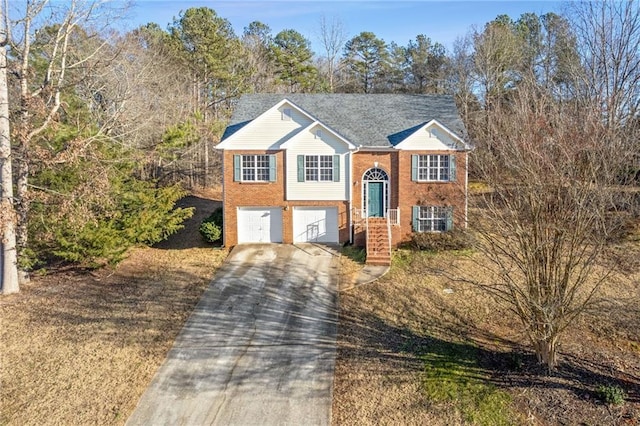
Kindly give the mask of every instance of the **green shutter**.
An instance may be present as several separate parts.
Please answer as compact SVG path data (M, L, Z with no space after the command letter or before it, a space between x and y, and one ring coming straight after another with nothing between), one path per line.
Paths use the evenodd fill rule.
M233 156L234 162L234 181L241 181L241 155L235 155Z
M298 182L303 182L305 181L304 160L304 155L298 155L297 158L297 168Z
M446 230L449 231L453 229L453 211L454 209L452 205L451 207L447 208L447 212L446 221L447 219L446 226Z
M455 154L453 154L449 156L449 169L450 167L449 174L449 181L456 181L456 158Z
M274 155L269 155L269 181L271 182L275 182L276 180L277 175L276 160L276 156Z
M411 158L411 177L412 181L417 181L418 179L418 155L412 155Z
M414 232L418 232L418 222L420 206L412 206L412 224Z
M333 181L335 182L339 182L340 180L340 156L338 155L334 155L333 158Z

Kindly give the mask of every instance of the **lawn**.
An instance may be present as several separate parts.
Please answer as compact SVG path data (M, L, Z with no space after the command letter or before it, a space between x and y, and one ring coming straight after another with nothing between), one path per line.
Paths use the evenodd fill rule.
M355 249L343 257L340 299L340 321L332 422L337 425L567 424L614 425L640 424L640 243L636 241L619 249L623 256L616 276L603 291L609 301L583 316L562 343L559 372L549 376L537 368L517 322L510 313L477 290L430 272L445 265L473 269L473 264L464 254L397 251L391 271L378 282L352 288L351 279L363 265L350 259L363 259ZM137 248L118 268L93 271L61 269L37 276L17 294L0 298L0 424L16 425L83 424L123 425L227 252L206 246L199 238L196 225L219 204L205 197L187 197L183 205L197 207L196 214L179 234L154 248ZM599 398L622 396L623 404L606 404Z
M226 256L226 251L209 247L201 241L196 225L220 203L206 198L189 197L183 201L184 205L197 207L194 217L188 221L185 229L155 248L137 248L117 268L94 271L59 269L44 275L35 275L30 283L22 288L21 293L0 298L0 384L0 425L84 425L88 424L123 425L130 414L216 270Z
M640 275L638 264L640 248L635 241L620 249L628 260L602 291L606 302L584 315L565 336L560 349L561 363L556 373L550 374L538 367L523 335L521 326L513 314L474 287L454 281L434 272L446 265L473 274L478 274L469 256L479 256L471 252L459 254L400 251L395 253L391 271L379 281L354 288L345 287L340 295L341 309L333 411L334 425L393 425L397 424L434 425L474 424L483 425L517 424L614 425L640 424ZM623 404L608 404L602 401L611 392L622 396Z

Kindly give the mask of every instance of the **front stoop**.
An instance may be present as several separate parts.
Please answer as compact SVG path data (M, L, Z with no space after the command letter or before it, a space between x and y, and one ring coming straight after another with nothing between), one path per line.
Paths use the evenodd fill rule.
M366 237L366 250L367 254L365 264L370 265L388 266L391 264L390 247L387 219L385 218L368 218L368 229Z

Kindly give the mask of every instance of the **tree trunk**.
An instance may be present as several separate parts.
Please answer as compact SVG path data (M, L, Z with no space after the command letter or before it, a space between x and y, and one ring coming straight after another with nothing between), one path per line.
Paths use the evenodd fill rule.
M537 359L540 364L546 365L549 371L553 371L557 366L557 336L545 339L540 339L534 342L533 343L534 349L536 353Z
M18 253L24 257L25 250L28 246L28 214L30 206L28 191L28 185L29 163L26 143L22 143L19 149L20 158L17 163L16 198L15 210L17 215L16 238ZM18 267L18 274L21 285L29 281L29 275L27 271Z
M4 294L14 293L19 291L15 226L16 222L15 208L13 202L12 167L8 95L7 64L7 52L4 43L0 46L0 205L1 209L0 216L0 223L2 227L2 236L0 240L0 291ZM6 28L2 28L4 38L6 37ZM4 20L2 14L0 14L0 20Z

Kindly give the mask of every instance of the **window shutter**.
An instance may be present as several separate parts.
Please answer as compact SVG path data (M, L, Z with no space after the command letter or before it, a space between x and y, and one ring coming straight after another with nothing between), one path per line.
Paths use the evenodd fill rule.
M449 180L452 181L456 181L456 158L455 154L453 154L449 156L449 169L450 167L449 174Z
M235 155L233 156L234 164L234 181L241 181L241 155Z
M418 155L412 155L411 158L411 177L412 181L417 181L418 179Z
M304 160L305 159L304 155L298 155L297 158L297 168L298 182L303 182L305 181Z
M412 206L412 216L413 230L416 232L418 232L418 225L419 211L420 207L418 206Z
M335 182L339 182L340 180L340 156L338 155L334 155L333 158L333 181Z
M453 229L453 211L454 209L452 205L451 207L447 208L446 217L446 230L449 231Z
M277 175L276 160L276 156L274 155L269 155L269 181L271 182L275 182L276 180Z

